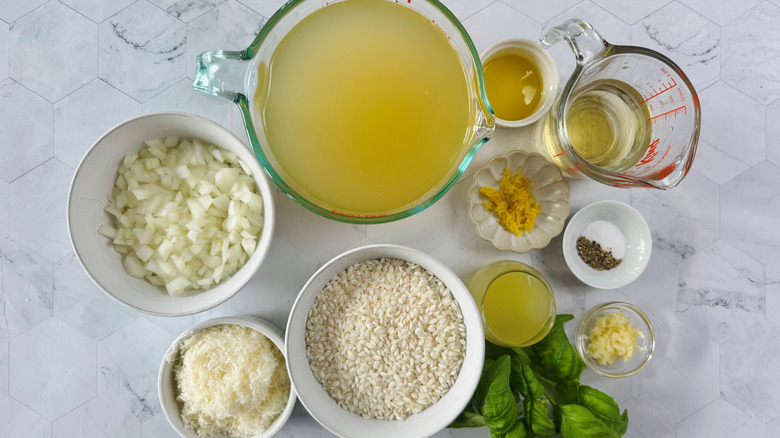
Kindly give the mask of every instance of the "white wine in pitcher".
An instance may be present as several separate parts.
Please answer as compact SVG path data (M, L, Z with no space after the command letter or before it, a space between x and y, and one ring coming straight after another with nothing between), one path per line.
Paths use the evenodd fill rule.
M649 110L641 95L632 87L623 82L611 79L602 79L586 85L573 96L566 117L566 128L571 145L581 157L597 167L617 172L630 168L644 155L650 142L652 127Z

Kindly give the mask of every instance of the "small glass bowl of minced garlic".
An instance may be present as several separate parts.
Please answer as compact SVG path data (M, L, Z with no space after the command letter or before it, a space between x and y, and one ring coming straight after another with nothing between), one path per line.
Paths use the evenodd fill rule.
M606 377L615 378L627 377L636 373L649 361L652 356L655 345L653 327L646 315L634 305L623 302L606 302L593 307L580 320L575 337L575 344L578 352L588 367L597 373Z

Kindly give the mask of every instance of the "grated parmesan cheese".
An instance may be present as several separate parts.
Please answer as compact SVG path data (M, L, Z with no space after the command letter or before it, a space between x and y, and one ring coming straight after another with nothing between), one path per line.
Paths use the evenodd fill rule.
M184 425L205 437L220 434L236 437L249 437L265 431L285 408L290 392L290 383L283 356L273 342L261 333L246 326L228 324L210 327L197 332L181 342L179 363L173 368Z
M588 334L587 354L602 365L612 364L618 358L627 361L631 359L637 346L637 338L644 338L644 334L633 326L627 316L621 312L614 312L598 317Z

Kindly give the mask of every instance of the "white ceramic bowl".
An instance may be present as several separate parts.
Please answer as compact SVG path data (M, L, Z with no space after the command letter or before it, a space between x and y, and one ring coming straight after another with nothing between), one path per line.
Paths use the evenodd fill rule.
M504 120L496 117L497 126L512 128L530 125L540 119L548 113L557 95L559 80L558 72L554 61L548 52L535 41L517 38L513 38L496 42L483 51L480 57L483 66L493 57L508 54L517 54L527 58L538 67L542 82L543 93L540 103L534 112L526 118L514 121Z
M226 324L243 325L261 333L273 342L283 355L285 350L282 330L262 318L246 315L247 316L213 318L197 324L177 337L168 349L162 361L158 376L158 394L163 413L171 426L183 438L201 438L196 432L186 427L182 422L180 405L176 398L176 385L173 372L173 368L178 358L178 348L183 339L202 329L218 325ZM293 410L296 399L295 391L291 388L289 397L284 410L277 418L271 426L262 433L249 438L268 438L274 436L284 425L288 420Z
M525 253L533 249L545 248L552 239L560 233L570 212L569 197L569 185L563 178L559 168L537 153L527 153L520 151L514 151L507 154L495 156L482 168L475 173L472 184L467 193L469 206L468 211L469 218L474 225L479 236L489 241L499 250L510 250L517 253ZM483 204L486 199L478 190L485 185L497 189L507 166L513 174L518 170L532 182L532 193L542 209L535 219L535 226L529 232L525 232L518 236L510 232L500 224L496 215L492 212L485 211Z
M273 193L264 173L253 154L238 138L225 128L207 119L195 115L182 113L155 113L128 120L111 129L94 144L81 161L71 183L67 208L68 231L76 256L90 278L108 295L119 302L146 313L161 316L178 316L197 313L213 307L227 300L240 290L253 276L265 258L270 247L274 228L274 212ZM199 139L236 153L251 169L264 203L264 225L256 250L243 267L230 278L205 291L195 291L172 297L162 288L151 285L146 280L130 277L123 269L121 256L114 250L110 240L96 232L102 224L113 224L113 218L103 210L114 185L120 160L127 154L138 152L145 140L164 137L170 135Z
M460 414L471 398L479 380L483 366L485 343L480 313L467 288L457 276L444 265L422 252L398 245L369 245L345 252L324 265L313 275L300 292L293 306L287 327L286 340L288 370L299 399L313 417L323 426L336 435L347 438L404 438L427 437L447 426ZM437 277L448 287L460 306L466 331L466 349L465 358L455 383L439 401L418 414L412 415L401 421L367 419L341 408L322 387L311 372L306 354L305 329L309 311L319 293L332 278L348 267L359 262L383 257L401 259L420 265Z
M563 239L563 252L566 263L573 274L584 283L595 288L610 289L622 287L630 283L640 276L646 267L650 259L652 248L652 239L650 230L644 218L633 208L623 203L616 201L606 200L590 204L579 211L572 217L565 229ZM609 270L599 271L586 264L577 253L576 242L586 226L597 220L606 220L615 224L625 236L626 244L626 251L622 262L614 268Z

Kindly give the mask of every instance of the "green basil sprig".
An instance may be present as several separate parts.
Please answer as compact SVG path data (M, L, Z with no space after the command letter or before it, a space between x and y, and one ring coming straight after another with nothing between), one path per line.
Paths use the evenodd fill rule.
M560 432L566 438L620 438L625 434L628 424L628 415L625 409L621 415L619 407L612 397L592 387L580 384L580 375L586 366L570 343L563 328L564 323L573 319L573 315L558 315L548 335L538 343L526 348L505 348L486 342L486 358L481 378L471 402L449 427L476 427L489 426L492 438L530 438L551 436Z

